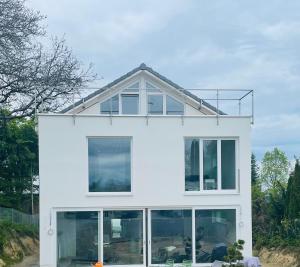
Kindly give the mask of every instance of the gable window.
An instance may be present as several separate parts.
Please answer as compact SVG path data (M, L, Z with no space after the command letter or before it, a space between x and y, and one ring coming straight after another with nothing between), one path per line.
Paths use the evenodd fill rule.
M133 114L139 114L139 94L140 86L139 82L137 82L133 84L125 88L125 89L114 96L104 101L100 104L100 113L103 114L110 114L110 115L114 114L118 115L119 114L129 115Z
M222 139L215 139L185 138L185 191L220 190L232 190L236 189L237 166L236 165L236 140Z
M97 138L88 138L88 156L89 178L89 192L131 192L131 137L97 137Z
M166 96L166 114L169 115L183 115L184 113L184 107L182 103L169 96Z
M151 114L163 114L163 95L148 95L148 113Z
M138 114L139 106L139 95L135 94L122 94L122 114Z
M100 109L102 114L118 114L119 112L119 95L116 95L112 97L105 101L100 104Z

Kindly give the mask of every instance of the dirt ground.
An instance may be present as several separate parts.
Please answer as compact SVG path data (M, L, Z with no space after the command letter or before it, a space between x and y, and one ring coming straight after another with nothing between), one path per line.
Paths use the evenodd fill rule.
M23 261L19 263L12 266L13 267L38 267L39 265L39 256L37 255L31 255L33 256L29 256L25 257Z

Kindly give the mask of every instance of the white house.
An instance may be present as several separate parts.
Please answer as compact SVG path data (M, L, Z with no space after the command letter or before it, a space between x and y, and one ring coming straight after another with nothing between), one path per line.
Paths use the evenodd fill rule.
M175 264L190 260L194 266L210 266L212 261L222 254L224 248L238 239L246 240L244 255L252 255L250 156L250 140L251 118L247 116L229 116L185 90L145 65L141 65L135 69L58 114L39 114L40 188L40 266L89 266L99 260L105 265L148 266L161 266L171 259Z

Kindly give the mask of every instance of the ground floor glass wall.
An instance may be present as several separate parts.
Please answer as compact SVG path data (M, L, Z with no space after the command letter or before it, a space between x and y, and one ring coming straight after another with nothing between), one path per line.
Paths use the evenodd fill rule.
M154 264L161 265L172 259L176 263L181 263L185 260L189 260L195 263L209 263L222 258L226 252L226 248L236 240L236 209L204 209L151 209L129 210L111 210L64 212L57 212L57 266L61 267L74 266L89 266L99 260L104 262L104 265L150 265Z

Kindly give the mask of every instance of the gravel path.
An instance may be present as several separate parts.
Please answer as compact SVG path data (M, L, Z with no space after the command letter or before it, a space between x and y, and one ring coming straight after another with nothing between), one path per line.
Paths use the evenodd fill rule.
M24 258L22 262L19 263L12 266L13 267L38 267L39 265L39 255L31 255L33 256L28 256Z

